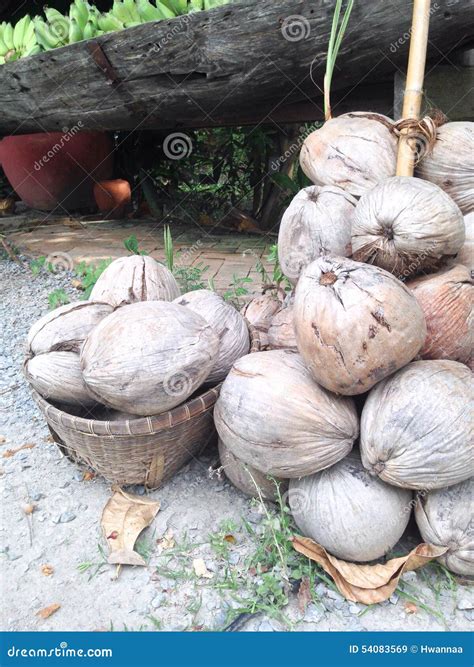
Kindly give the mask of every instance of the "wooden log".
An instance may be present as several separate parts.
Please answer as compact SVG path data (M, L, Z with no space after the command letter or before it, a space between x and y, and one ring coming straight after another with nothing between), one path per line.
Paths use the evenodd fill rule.
M0 134L21 133L78 127L111 130L177 128L224 125L244 117L260 122L282 107L317 97L314 116L319 119L322 105L321 90L334 3L325 0L262 0L238 3L165 21L153 22L0 66L0 86L2 102ZM412 0L373 0L356 3L340 53L333 81L333 91L348 89L357 90L360 85L384 80L406 63ZM435 63L474 31L474 0L436 0L432 14L428 57Z

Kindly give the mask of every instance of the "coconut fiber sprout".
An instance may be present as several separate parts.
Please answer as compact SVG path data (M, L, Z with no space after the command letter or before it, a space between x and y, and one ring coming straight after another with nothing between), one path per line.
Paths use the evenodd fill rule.
M363 466L358 452L353 451L345 458L329 468L313 475L290 481L289 498L290 509L300 530L337 557L348 561L365 562L384 556L400 539L408 523L411 512L412 492L391 486L372 476Z
M219 338L210 325L200 316L188 309L178 305L162 301L147 301L121 307L102 321L91 333L86 340L81 353L81 362L84 379L90 391L105 405L127 413L146 416L161 413L172 408L185 401L207 378L215 362L219 345Z
M415 361L380 383L370 393L362 410L360 446L363 464L372 474L377 475L384 481L397 486L414 489L435 489L451 486L467 479L474 474L472 442L472 420L471 416L473 396L472 374L468 367L458 362L445 360Z
M424 343L426 332L425 319L421 308L411 292L391 274L379 268L338 257L323 257L310 264L303 272L295 291L294 320L298 349L313 377L319 384L334 392L346 395L352 395L364 393L381 380L406 364L414 358Z
M289 350L272 350L247 355L236 362L223 384L214 412L216 428L224 444L235 456L264 473L284 478L292 478L313 473L334 464L349 452L358 434L358 419L352 399L336 396L318 385L312 379L299 354Z

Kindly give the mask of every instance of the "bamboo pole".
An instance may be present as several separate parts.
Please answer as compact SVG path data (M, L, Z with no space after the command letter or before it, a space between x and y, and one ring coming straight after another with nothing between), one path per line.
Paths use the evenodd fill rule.
M408 67L404 98L402 117L419 119L423 95L423 86L428 38L430 13L430 0L414 0ZM415 155L405 136L408 130L403 130L399 142L396 172L398 176L413 176L415 163Z

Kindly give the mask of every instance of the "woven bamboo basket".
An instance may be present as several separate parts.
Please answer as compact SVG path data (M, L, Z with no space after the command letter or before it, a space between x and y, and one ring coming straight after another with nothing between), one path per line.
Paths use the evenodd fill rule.
M178 470L217 439L213 418L213 409L220 392L221 384L206 390L170 411L154 416L118 421L105 421L75 416L56 407L31 388L33 398L43 413L54 440L63 454L75 462L86 464L97 473L112 482L121 485L143 484L150 489L155 489L174 476ZM260 351L260 341L258 333L253 327L249 326L251 338L251 352Z

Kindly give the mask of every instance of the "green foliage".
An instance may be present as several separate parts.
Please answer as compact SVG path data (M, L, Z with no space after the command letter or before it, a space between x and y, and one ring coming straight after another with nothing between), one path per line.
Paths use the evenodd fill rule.
M138 241L135 235L131 235L131 236L124 240L123 244L126 250L128 250L131 254L138 255L149 255L145 250L140 250L139 247Z
M232 302L237 306L241 306L241 297L248 295L249 291L246 286L254 281L249 276L243 276L239 277L234 272L233 277L228 290L224 293L223 298Z
M170 229L167 224L164 229L164 244L166 264L167 267L172 273L174 268L174 248L173 241Z
M82 299L87 300L89 297L91 292L99 277L112 262L113 258L108 258L100 261L97 265L91 264L87 265L85 261L79 263L75 268L75 272L81 282L80 289L84 291Z
M256 267L257 271L260 273L263 285L273 287L277 290L279 290L283 283L283 288L285 291L289 291L293 288L290 282L283 273L279 262L278 253L278 244L274 244L270 247L270 251L266 258L268 263L273 264L272 274L269 274L261 260L258 260Z
M48 296L48 300L49 308L53 310L60 306L70 303L69 297L63 288L59 288L52 291Z

